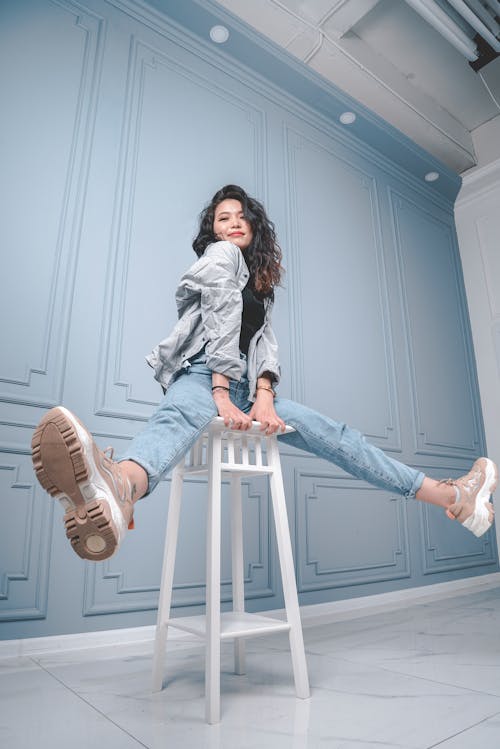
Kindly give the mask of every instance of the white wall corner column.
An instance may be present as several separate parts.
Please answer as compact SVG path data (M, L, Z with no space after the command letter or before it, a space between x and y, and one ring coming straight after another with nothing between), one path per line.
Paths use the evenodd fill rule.
M473 336L488 453L491 458L500 465L500 247L500 159L486 166L473 170L464 176L463 184L455 205L455 215ZM500 545L500 518L496 525L497 541Z

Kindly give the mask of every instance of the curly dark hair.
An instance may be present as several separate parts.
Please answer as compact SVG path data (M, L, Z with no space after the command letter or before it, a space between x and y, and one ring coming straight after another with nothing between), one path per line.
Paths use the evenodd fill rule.
M277 241L273 222L267 217L264 207L260 202L250 196L239 186L230 184L223 187L217 191L210 202L204 209L200 215L199 232L191 245L199 258L210 243L217 241L213 231L214 216L216 208L223 200L230 199L237 200L241 203L244 217L251 225L253 236L251 244L245 251L245 257L250 273L250 285L258 295L264 297L273 296L274 287L279 285L283 269L281 265L282 251Z

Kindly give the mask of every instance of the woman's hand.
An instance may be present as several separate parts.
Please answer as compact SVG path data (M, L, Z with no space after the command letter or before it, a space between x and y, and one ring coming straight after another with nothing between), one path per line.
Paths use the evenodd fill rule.
M286 427L285 423L275 412L273 394L265 390L259 389L253 406L249 414L250 418L261 423L260 429L268 435L274 434L280 430L284 432Z
M230 399L229 394L223 390L214 390L213 397L219 414L224 420L225 426L235 429L244 431L248 429L252 426L252 421L251 417L243 412L234 405Z

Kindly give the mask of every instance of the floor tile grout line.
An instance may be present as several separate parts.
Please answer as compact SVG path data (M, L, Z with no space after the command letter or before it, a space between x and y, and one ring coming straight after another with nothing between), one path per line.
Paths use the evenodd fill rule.
M411 678L419 679L436 685L463 690L465 692L474 693L479 695L490 696L500 700L500 695L492 693L488 691L471 688L451 683L447 681L443 681L399 671L395 671L389 668L378 666L383 670L392 674L397 674Z
M60 677L58 677L45 666L36 659L36 657L30 656L30 660L38 666L42 670L94 711L136 742L137 744L145 749L151 749L149 747L128 731L121 726L101 710L86 699L74 689L63 681Z
M472 693L488 696L495 697L500 700L500 695L491 692L458 685L445 681L441 681L423 676L409 673L402 671L397 671L388 667L377 664L361 662L353 660L345 656L335 655L320 653L310 653L313 655L340 660L353 665L369 667L375 668L388 673L417 679L423 681L429 682L436 685L450 687ZM307 647L306 649L306 658L307 656Z
M487 716L479 721L464 729L455 733L436 743L428 746L426 749L435 749L440 746L453 739L460 735L464 734L482 724L488 721L497 716L500 716L500 712L496 712L491 715Z

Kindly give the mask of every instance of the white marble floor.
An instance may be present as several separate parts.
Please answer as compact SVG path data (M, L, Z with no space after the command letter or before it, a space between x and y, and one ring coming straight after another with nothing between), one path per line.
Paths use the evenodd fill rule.
M267 749L431 749L500 749L500 588L304 630L312 695L305 701L295 699L287 638L279 634L248 642L247 674L239 677L231 673L232 645L223 645L222 722L215 727L204 724L203 650L191 644L174 643L169 651L165 690L153 696L149 691L151 671L151 643L0 660L0 746L10 749L94 749L135 749L142 746L151 749Z

